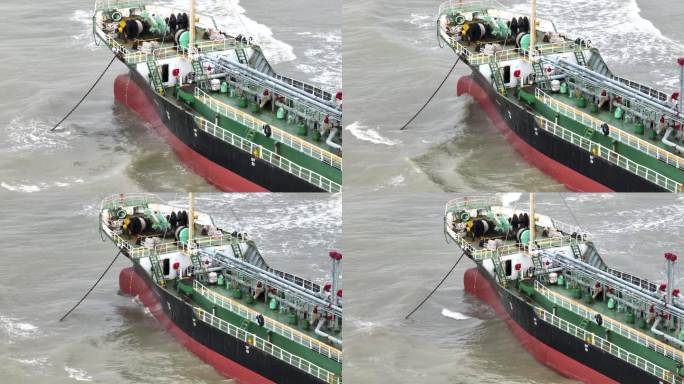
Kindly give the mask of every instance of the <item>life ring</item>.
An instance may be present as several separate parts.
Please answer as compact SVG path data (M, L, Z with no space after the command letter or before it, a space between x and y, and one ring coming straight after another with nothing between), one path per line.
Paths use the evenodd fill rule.
M601 314L597 313L594 318L597 324L597 325L602 326L603 322L603 320Z
M116 217L119 219L124 219L127 215L126 210L122 208L120 208L116 213Z
M265 136L269 138L270 138L272 134L272 130L269 124L265 124L263 127L263 131Z

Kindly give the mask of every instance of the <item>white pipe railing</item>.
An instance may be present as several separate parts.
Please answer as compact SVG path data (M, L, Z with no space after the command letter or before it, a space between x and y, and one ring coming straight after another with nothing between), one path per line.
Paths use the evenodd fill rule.
M681 157L613 126L609 124L609 136L615 139L666 163L680 169L684 169L684 158ZM602 133L601 126L604 122L584 112L570 106L555 99L537 87L535 91L535 96L547 105L557 112Z
M264 316L264 327L269 330L323 355L333 360L340 362L342 361L341 351L307 335L283 324L268 317ZM254 321L260 313L254 310L220 294L208 288L194 279L193 288L213 303L242 317Z
M289 160L255 143L245 139L201 117L193 115L195 122L199 129L231 145L251 154L256 157L305 181L328 192L341 192L341 185L315 172L300 166ZM245 126L250 122L244 121Z
M682 184L651 169L635 162L620 154L587 138L577 134L572 131L550 121L540 116L535 117L540 128L589 152L594 156L601 158L653 183L671 192L682 192L684 189Z
M305 154L321 161L338 169L342 170L342 158L328 151L322 149L273 125L269 124L272 132L271 138ZM244 125L260 133L262 132L262 127L267 123L248 114L236 108L218 100L212 97L196 86L195 91L195 96L212 110Z
M676 361L684 362L684 352L676 349L662 342L623 324L607 316L603 316L603 327L623 336ZM567 298L559 293L554 292L539 282L535 280L535 289L543 296L554 304L559 305L582 317L593 321L595 316L598 312Z
M199 320L232 336L291 365L320 379L327 383L336 384L341 384L341 377L331 372L293 354L249 332L213 315L210 313L198 307L193 307L195 314Z
M602 350L663 380L668 383L683 384L682 378L676 376L674 373L655 364L608 341L569 322L560 318L545 310L539 307L534 307L535 314L541 320L565 332L578 338L584 342Z

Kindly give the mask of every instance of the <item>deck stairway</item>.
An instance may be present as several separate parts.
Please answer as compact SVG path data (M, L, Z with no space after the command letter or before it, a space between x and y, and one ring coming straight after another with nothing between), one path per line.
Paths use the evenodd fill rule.
M164 88L158 66L156 61L153 55L146 55L146 61L153 87L157 93L163 94Z
M234 238L232 239L231 240L231 246L233 253L234 257L235 257L239 259L243 259L243 254L238 239Z
M587 65L584 54L581 48L581 46L577 46L574 51L574 54L578 64L579 65L583 67L587 67Z
M503 80L498 62L494 61L490 61L489 64L490 69L494 80L497 91L501 94L505 94L506 91L504 85Z
M532 63L534 71L536 83L540 86L540 88L545 90L548 89L548 82L549 80L540 62L534 62Z
M195 76L195 81L201 89L208 89L207 77L204 72L203 66L199 55L191 60L193 69Z
M248 58L247 58L245 50L241 48L236 48L235 50L239 63L246 65L248 64Z
M498 252L493 252L491 259L493 263L494 267L494 271L496 275L496 278L499 284L505 288L509 287L508 286L508 280L502 263Z
M163 286L165 285L165 281L163 276L161 272L161 268L159 260L156 254L150 254L149 258L151 265L151 270L153 278L159 285Z

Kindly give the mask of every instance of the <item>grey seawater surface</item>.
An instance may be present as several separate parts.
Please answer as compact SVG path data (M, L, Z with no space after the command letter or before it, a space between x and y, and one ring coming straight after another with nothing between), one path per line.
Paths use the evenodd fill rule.
M471 72L464 64L459 64L440 91L417 119L404 131L398 130L424 103L444 78L456 57L451 49L438 47L436 32L436 15L441 1L407 0L349 0L345 2L344 21L345 126L346 162L345 185L369 191L564 191L565 187L523 160L470 96L456 97L457 79ZM592 40L614 72L670 92L675 90L679 75L676 58L684 55L684 30L681 21L684 16L684 3L672 0L604 0L539 0L538 4L539 16L554 21L559 30ZM504 7L529 13L529 1L500 0Z
M0 3L0 13L8 25L0 30L0 48L4 53L0 65L0 157L0 189L17 193L88 191L110 192L124 186L126 191L177 191L181 190L210 191L214 188L182 165L166 142L146 123L133 112L114 100L113 85L115 77L128 71L122 63L115 62L96 88L74 114L56 132L48 132L76 103L105 68L111 57L107 48L95 46L92 34L92 16L94 1L80 0L64 0L33 2L5 0ZM294 0L285 2L224 0L197 0L198 12L211 14L227 32L253 35L278 72L299 79L336 88L341 86L341 1ZM161 1L186 10L189 3L184 0Z
M0 260L0 381L4 383L71 383L80 382L103 383L209 383L230 382L176 341L136 299L119 294L118 277L120 270L132 264L124 257L119 257L114 266L86 300L63 323L57 320L80 299L117 253L111 241L101 242L98 230L100 196L88 193L19 195L0 191L3 249ZM324 194L197 194L196 209L213 215L218 225L228 231L236 230L245 231L256 243L268 263L275 267L324 283L331 279L328 251L339 249L341 238L341 196ZM162 198L171 203L187 206L187 196L183 194L161 194Z
M446 201L460 196L456 194L434 193L358 194L346 193L345 198L344 248L346 252L345 353L345 381L356 383L421 383L444 384L491 383L573 383L535 360L519 343L507 326L488 305L465 293L463 287L463 271L476 265L465 256L444 284L422 308L407 320L403 319L435 286L457 260L462 251L454 244L446 244L443 229L443 214ZM577 223L592 235L602 257L611 267L659 282L666 280L664 252L684 253L684 198L666 194L566 194L550 193L538 193L537 211L570 224ZM528 194L503 194L511 206L527 209ZM676 268L678 287L684 284L684 264L679 262Z

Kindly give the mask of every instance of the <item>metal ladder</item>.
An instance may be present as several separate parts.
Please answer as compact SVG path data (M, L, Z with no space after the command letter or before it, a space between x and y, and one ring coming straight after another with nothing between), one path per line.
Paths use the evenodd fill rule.
M241 48L236 48L235 50L238 60L241 64L243 64L247 65L248 61L245 51Z
M573 255L576 258L574 259L582 260L582 254L579 245L575 243L574 242L571 246L571 248Z
M574 53L577 60L578 65L585 67L587 66L585 58L582 50L578 47L576 47Z
M535 80L540 86L540 88L544 90L548 88L548 78L546 75L540 62L537 61L532 63L535 75Z
M541 274L543 272L544 268L541 262L541 258L540 258L538 253L536 254L532 254L530 255L535 269L535 275Z
M158 257L154 254L149 255L149 259L151 263L151 267L153 278L159 285L163 286L165 285L165 281L163 276L161 272L161 268Z
M201 61L199 57L191 60L194 73L195 73L195 81L200 88L201 89L207 89L208 87L206 75L204 73L203 67Z
M500 285L501 285L505 288L509 287L508 286L508 281L500 258L498 252L493 252L491 259L494 265L494 270L496 274L496 277Z
M242 252L242 251L239 245L239 241L235 238L234 237L231 241L231 247L235 258L242 259L244 258Z
M492 60L489 64L490 69L492 72L495 84L497 89L500 94L505 94L506 91L504 85L503 80L498 63L499 62L493 61Z
M148 54L146 57L146 61L152 83L155 89L158 93L163 94L164 92L164 88L159 70L153 55Z
M189 255L193 266L193 275L201 278L197 279L201 281L204 280L205 273L204 275L205 270L201 262L199 255L195 252L190 251Z

